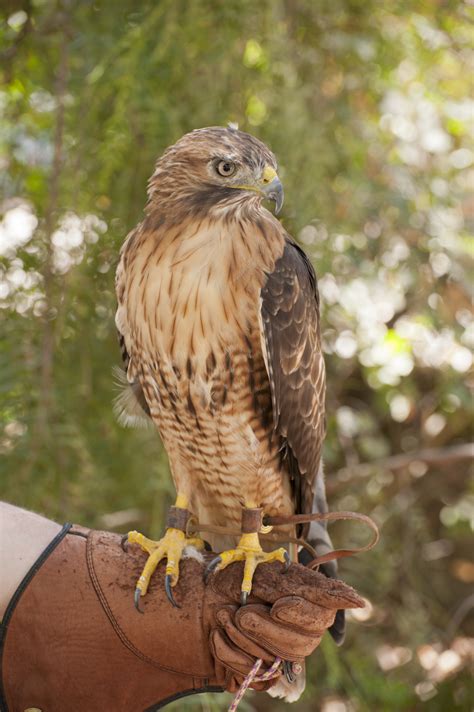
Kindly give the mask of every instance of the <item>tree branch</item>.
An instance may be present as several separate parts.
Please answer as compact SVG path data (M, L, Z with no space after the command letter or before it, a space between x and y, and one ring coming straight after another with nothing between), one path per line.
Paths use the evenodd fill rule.
M386 458L342 468L335 473L336 477L347 480L355 476L369 476L375 469L397 471L405 468L415 461L427 463L427 465L446 466L458 461L474 459L474 445L469 443L462 444L444 448L429 448L418 451L396 455Z

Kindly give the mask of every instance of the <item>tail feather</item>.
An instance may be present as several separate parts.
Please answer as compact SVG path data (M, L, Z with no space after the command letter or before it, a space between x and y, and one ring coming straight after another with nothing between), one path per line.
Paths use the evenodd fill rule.
M307 541L311 544L316 551L318 556L323 555L333 550L334 548L327 530L327 522L320 521L311 523L307 537ZM321 466L317 479L316 490L313 505L313 512L326 513L328 510L325 492L325 487L323 474ZM329 632L337 645L341 645L344 641L345 637L345 610L338 610L333 625L329 628ZM320 571L325 574L328 578L338 578L338 569L336 561L330 561L320 565ZM309 563L311 559L311 555L304 548L299 552L298 561L304 565Z
M336 614L335 619L332 625L328 630L335 642L339 647L345 640L345 610L338 610ZM337 571L337 565L335 561L331 561L324 564L320 565L319 570L329 578L338 578ZM318 555L322 555L333 549L328 534L327 536L329 543L329 549L326 544L324 547L319 544L319 538L317 542L308 537L308 541L316 551ZM299 553L298 559L301 564L306 565L313 559L307 550L303 549Z

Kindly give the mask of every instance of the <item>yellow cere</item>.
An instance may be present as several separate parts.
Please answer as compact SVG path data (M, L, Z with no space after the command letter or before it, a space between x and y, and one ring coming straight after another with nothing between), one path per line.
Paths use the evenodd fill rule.
M263 181L265 184L270 183L273 179L277 178L277 174L274 168L270 166L266 166L264 169L262 176Z

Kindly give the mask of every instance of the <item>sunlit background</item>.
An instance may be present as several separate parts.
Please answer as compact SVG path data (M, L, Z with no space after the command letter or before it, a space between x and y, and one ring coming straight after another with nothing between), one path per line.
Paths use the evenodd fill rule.
M474 159L472 79L473 1L279 0L167 0L138 2L130 0L4 0L1 20L0 161L0 404L1 498L57 518L122 531L136 527L158 536L172 493L166 458L154 431L125 431L113 420L113 365L120 363L114 328L114 271L121 241L140 218L154 160L167 146L192 128L234 121L269 144L278 157L287 198L281 221L310 255L319 277L328 383L328 433L325 456L330 507L369 513L381 526L382 540L374 552L341 563L341 576L367 598L367 608L351 614L346 645L338 650L328 638L311 660L307 690L294 712L375 712L472 710L473 698L469 669L474 653L472 622L474 567L469 546L474 500L468 485L472 410L468 387L474 337L471 303ZM172 709L223 710L228 695L182 700ZM241 709L280 712L290 708L265 696L249 694ZM340 546L364 540L359 531L334 524L333 537Z

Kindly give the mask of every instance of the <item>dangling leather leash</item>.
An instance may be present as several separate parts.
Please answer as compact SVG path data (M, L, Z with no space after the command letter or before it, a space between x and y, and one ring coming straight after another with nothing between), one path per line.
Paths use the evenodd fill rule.
M329 522L341 520L351 520L361 522L365 524L372 530L373 536L370 542L364 546L358 547L351 549L339 549L331 551L324 555L316 557L306 565L310 568L314 568L319 565L326 562L343 558L368 551L376 545L379 539L379 530L375 522L368 516L363 514L347 511L341 511L337 512L317 513L310 514L268 517L264 517L264 525L278 526L292 524L304 524L316 521L325 521ZM300 539L297 541L304 541Z
M343 558L368 551L376 545L379 539L379 529L373 520L368 515L347 511L291 515L285 516L264 516L262 525L274 527L305 524L315 521L325 521L330 522L342 520L351 520L363 523L371 529L373 534L371 541L364 546L347 549L339 549L331 551L321 556L317 556L315 549L304 539L283 534L279 536L266 533L259 534L262 540L277 543L295 543L307 549L314 558L306 565L312 569L326 562ZM218 534L230 536L240 537L242 532L222 526L202 524L197 521L193 515L188 520L186 527L186 535L190 537L195 536L197 532Z

